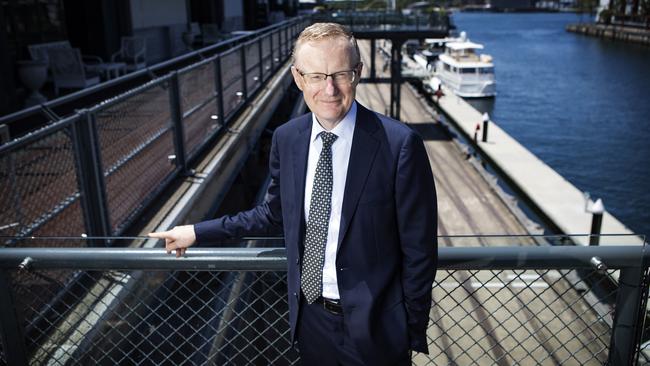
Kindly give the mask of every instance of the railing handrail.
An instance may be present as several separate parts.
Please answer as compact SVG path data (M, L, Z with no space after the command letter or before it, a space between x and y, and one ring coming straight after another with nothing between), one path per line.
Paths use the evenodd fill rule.
M286 253L283 247L261 248L191 248L182 259L169 254L160 248L0 248L0 269L16 269L24 267L30 269L128 270L186 270L209 271L286 271ZM650 253L645 246L626 246L514 246L492 247L443 247L438 250L439 269L448 270L473 270L488 269L495 270L518 269L604 269L604 267L596 268L596 264L601 263L609 269L638 268L646 266L650 257Z

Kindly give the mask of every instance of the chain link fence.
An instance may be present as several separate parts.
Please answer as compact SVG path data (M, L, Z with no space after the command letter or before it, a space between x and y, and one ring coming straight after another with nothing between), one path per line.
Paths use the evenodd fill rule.
M431 312L432 325L429 331L431 356L419 355L415 358L416 364L427 365L512 365L602 365L607 362L612 318L612 307L616 298L616 290L606 293L603 298L597 298L591 289L610 279L593 271L583 273L584 278L579 277L574 270L549 270L477 271L439 271L433 292L434 306Z
M84 224L80 203L79 173L77 167L79 152L74 143L75 134L74 125L79 122L79 117L73 117L27 137L22 142L0 146L0 217L1 235L17 237L48 234L53 235L65 235L68 229L78 233L83 232Z
M84 260L75 259L75 253L64 255L72 261L64 266L93 269L88 271L48 268L47 263L31 270L14 270L9 261L0 257L1 271L7 273L16 310L2 309L5 317L15 313L22 329L26 355L30 364L162 364L294 365L299 356L290 346L285 272L277 269L286 259L280 256L270 262L263 260L284 251L269 247L240 258L237 249L214 249L214 253L199 253L202 261L153 259L136 252L121 252L107 259L98 254L86 253ZM627 347L630 357L645 338L631 338L635 344L625 344L614 334L634 334L635 330L625 326L625 316L630 317L641 327L646 319L643 299L647 297L647 274L627 276L627 285L637 282L634 294L620 290L619 277L631 265L642 264L642 246L613 248L567 248L550 254L538 255L535 247L502 248L464 248L460 256L448 248L441 248L439 269L432 289L433 301L428 332L430 355L414 354L413 365L611 365L612 355ZM588 259L597 256L611 265L609 270L591 268ZM139 263L125 266L127 256L136 256ZM631 304L638 305L636 315L623 308ZM197 268L201 271L170 269L170 265L181 269ZM39 299L35 303L24 299Z

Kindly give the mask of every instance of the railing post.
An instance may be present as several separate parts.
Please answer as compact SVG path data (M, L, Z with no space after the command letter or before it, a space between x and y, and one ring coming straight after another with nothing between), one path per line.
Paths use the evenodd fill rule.
M370 79L374 81L376 77L376 64L375 66L376 60L376 40L377 39L373 38L370 41L371 48L370 57Z
M485 112L482 117L483 119L483 125L482 138L482 142L487 142L488 134L489 116L487 112Z
M10 277L6 270L0 270L0 306L0 336L2 343L2 348L7 365L27 365L28 361L23 330L17 313L14 299L10 284Z
M215 77L215 85L217 96L216 100L217 104L218 115L218 122L221 126L225 126L224 108L223 93L223 89L221 73L221 56L219 55L214 59Z
M396 41L392 43L391 52L391 95L390 116L396 120L400 120L401 100L401 66L402 56L401 49L404 41Z
M599 242L601 233L603 216L605 209L602 199L598 198L590 208L586 211L592 213L592 222L590 232L590 236L589 245L599 245Z
M624 268L620 270L619 284L615 309L615 313L610 342L609 357L608 365L633 365L642 327L640 326L643 322L639 319L642 315L640 307L644 296L647 296L647 289L642 286L644 273L644 267L634 267L630 268Z
M260 74L259 79L260 84L264 79L265 81L264 73L265 75L264 69L263 48L263 36L259 36L257 41L258 45L258 49L259 69Z
M276 69L276 64L274 54L274 44L273 40L274 36L274 33L277 33L277 29L276 31L270 33L269 36L269 46L271 62L271 72L274 72ZM279 53L279 48L278 51Z
M171 117L175 154L174 163L180 170L182 175L187 173L187 164L186 160L184 132L182 120L183 119L182 112L178 73L177 71L173 71L170 76L169 82L170 84L169 92Z
M246 51L246 44L242 44L240 47L240 63L241 67L242 87L242 99L245 100L248 98L247 84L247 80Z
M77 174L81 196L81 204L86 224L87 236L104 237L110 236L111 232L110 218L109 214L99 142L94 114L87 110L81 110L79 119L73 123L73 142ZM103 240L91 240L91 246L107 246L107 242Z

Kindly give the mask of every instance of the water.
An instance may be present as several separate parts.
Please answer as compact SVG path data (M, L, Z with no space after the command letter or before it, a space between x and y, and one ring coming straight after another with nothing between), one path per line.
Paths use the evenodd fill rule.
M491 101L481 100L479 108L488 111L493 120L532 152L581 190L590 192L592 198L602 198L607 210L635 232L642 234L650 234L650 125L650 73L648 69L650 57L650 47L610 41L566 32L565 25L580 20L576 14L519 14L457 13L452 16L459 31L465 30L471 40L484 44L486 52L495 58L498 97Z

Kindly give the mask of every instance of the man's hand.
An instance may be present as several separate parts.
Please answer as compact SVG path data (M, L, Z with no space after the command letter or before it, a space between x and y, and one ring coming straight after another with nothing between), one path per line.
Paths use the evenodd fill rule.
M172 250L176 252L176 258L184 255L188 247L192 246L196 241L196 237L193 225L175 226L172 230L161 232L148 233L148 236L154 238L165 239L165 247L168 254L171 254Z

